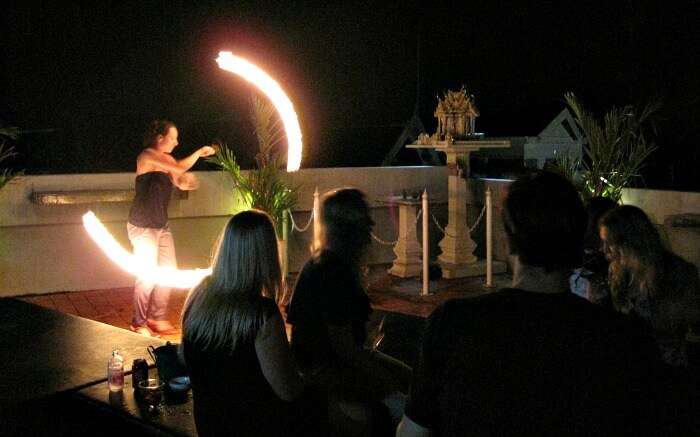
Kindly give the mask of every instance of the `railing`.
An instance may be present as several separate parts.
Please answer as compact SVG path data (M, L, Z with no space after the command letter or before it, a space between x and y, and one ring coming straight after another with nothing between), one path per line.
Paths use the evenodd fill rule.
M430 295L429 282L429 217L444 235L450 236L429 209L429 196L426 188L421 195L421 208L416 217L414 222L403 235L399 235L394 241L387 241L371 233L373 240L382 245L395 245L407 238L416 227L418 220L422 217L422 286L421 295ZM471 235L486 214L486 287L491 287L493 283L493 231L492 208L492 192L488 187L485 192L485 203L478 217L469 229ZM283 241L288 239L287 230L288 226L287 217L291 222L291 230L301 233L307 232L313 222L313 246L318 247L320 228L320 197L317 187L314 192L313 208L306 224L302 227L298 226L290 210L284 215L283 232ZM283 272L286 276L288 261L287 246L285 244L282 256Z

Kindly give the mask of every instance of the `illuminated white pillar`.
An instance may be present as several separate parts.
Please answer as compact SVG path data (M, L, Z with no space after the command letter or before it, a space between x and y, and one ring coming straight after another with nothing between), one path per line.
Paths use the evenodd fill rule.
M318 249L320 244L321 221L320 220L321 217L320 212L320 195L317 186L314 191L313 208L312 212L313 214L313 241L312 246L314 251Z
M493 232L492 228L493 224L492 217L492 193L491 189L487 187L486 192L485 206L486 208L486 287L493 287L492 279L493 271Z
M429 223L428 221L430 212L429 211L429 206L427 190L424 190L422 197L422 276L423 274L422 283L422 295L427 295L430 293L429 286L429 232L428 227Z
M282 223L282 242L283 240L282 248L282 272L282 276L285 281L288 273L288 214L292 214L290 210L286 210L283 214Z

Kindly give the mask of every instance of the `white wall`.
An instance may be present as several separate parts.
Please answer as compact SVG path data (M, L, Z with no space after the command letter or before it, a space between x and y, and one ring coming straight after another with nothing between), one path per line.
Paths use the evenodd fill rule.
M88 237L82 227L80 216L89 209L95 212L124 247L130 248L125 226L129 203L45 206L33 204L30 200L32 192L119 189L133 188L134 175L130 173L105 174L26 176L0 190L0 296L131 286L132 278L113 265ZM427 187L431 197L447 199L447 176L445 167L377 167L373 168L343 168L307 169L288 175L292 182L301 185L300 202L293 214L299 226L307 224L313 202L313 191L317 186L320 192L343 186L353 186L365 191L372 206L372 214L376 223L374 234L385 240L396 240L398 232L398 211L377 203L378 199L401 193L402 189L417 190ZM179 265L184 268L202 267L208 264L212 247L228 217L237 207L228 176L219 172L200 172L201 187L185 199L172 201L169 213L174 234ZM669 216L681 213L700 213L700 193L632 189L623 191L623 202L642 207L661 228L674 251L700 266L700 231L689 229L670 229L662 225ZM510 181L500 180L471 180L468 225L473 225L483 205L484 191L487 186L492 189L494 210L494 259L505 260L507 254L500 216L501 203ZM310 227L306 233L291 232L289 244L290 271L298 271L308 257L312 232ZM373 242L369 263L389 263L395 258L391 247ZM476 256L483 256L484 226L481 222L472 237L477 244ZM431 221L431 259L438 254L437 242L443 237ZM446 223L446 205L434 207L432 212L443 227Z
M105 174L26 176L0 190L0 296L131 286L133 280L109 261L88 237L82 227L81 215L88 210L94 211L124 247L130 247L126 233L126 221L130 203L111 203L76 205L35 205L30 199L33 192L120 189L133 188L133 173ZM299 227L307 223L313 203L313 191L317 186L320 192L343 186L354 186L366 192L372 207L372 215L376 222L375 232L381 239L392 240L397 237L397 213L375 201L401 192L402 188L417 189L428 187L431 194L446 198L447 180L445 167L385 167L381 168L346 168L308 169L287 175L292 182L301 186L299 205L294 214ZM169 210L179 264L183 268L202 267L208 264L212 246L229 215L237 209L229 177L220 172L198 172L201 183L199 190L189 193L188 199L172 200ZM290 270L296 272L307 258L311 235L310 227L306 233L291 233L289 242ZM374 243L370 255L370 263L387 263L394 259L392 248Z
M671 226L672 216L679 214L693 214L700 215L700 193L641 189L624 189L622 195L622 203L637 206L644 210L650 218L657 226L662 236L666 240L673 251L680 256L693 263L700 269L700 228L684 228Z

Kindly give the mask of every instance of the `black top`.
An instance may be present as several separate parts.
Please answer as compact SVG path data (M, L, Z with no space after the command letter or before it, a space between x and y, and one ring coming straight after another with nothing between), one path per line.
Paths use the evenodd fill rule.
M152 171L136 176L135 183L135 195L131 209L130 209L128 221L133 225L144 228L163 228L167 225L168 219L167 210L173 187L172 181L167 173L156 171Z
M362 345L367 338L366 326L371 310L369 299L354 268L335 253L327 250L314 259L307 261L298 277L288 312L287 322L292 325L291 347L297 362L303 373L329 365L341 364L333 351L329 339L327 325L350 325L356 343Z
M674 366L688 366L686 333L689 325L696 327L700 324L700 280L697 267L671 252L666 251L663 256L661 269L662 275L659 280L658 290L652 296L644 295L640 298L621 303L623 312L630 312L639 317L651 326L663 359L668 364ZM623 296L637 294L625 289L619 293Z
M633 430L642 428L649 401L656 398L651 385L660 364L651 338L642 325L622 315L593 304L571 293L546 294L507 289L499 292L467 300L450 300L437 309L429 319L422 345L420 363L416 370L406 413L414 422L431 429L441 436L475 435L634 435Z
M252 340L239 344L232 354L227 350L203 350L183 340L185 359L191 378L193 394L195 422L199 436L217 436L224 435L247 436L274 436L283 435L284 417L290 406L277 396L263 375L257 356L253 336ZM276 304L270 299L261 296L258 305L265 321L279 311Z

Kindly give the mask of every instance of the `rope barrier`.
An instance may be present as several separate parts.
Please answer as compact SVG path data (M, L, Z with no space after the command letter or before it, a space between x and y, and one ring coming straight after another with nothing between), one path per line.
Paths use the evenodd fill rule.
M486 206L485 204L481 211L479 216L473 226L469 229L469 233L471 234L477 226L483 217L486 210Z
M398 241L406 239L413 229L414 232L418 221L421 216L423 212L422 209L417 212L416 218L412 226L408 229L406 235L400 236L397 240L393 241L385 241L378 237L373 233L371 233L371 237L380 244L389 246L390 245L395 245Z
M434 223L443 234L451 238L455 238L457 237L446 232L445 228L442 227L437 220L437 218L431 213L431 217ZM483 217L486 210L485 204L475 222L469 230L469 234L471 234L478 225Z
M287 212L291 220L292 228L292 230L302 233L307 231L311 224L313 220L314 216L314 211L312 210L310 215L309 220L307 223L303 228L299 228L296 223L293 216L292 212L288 209Z

